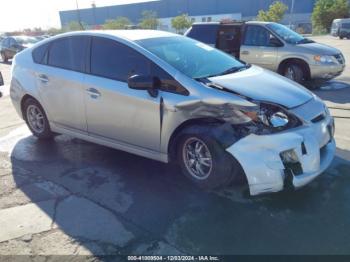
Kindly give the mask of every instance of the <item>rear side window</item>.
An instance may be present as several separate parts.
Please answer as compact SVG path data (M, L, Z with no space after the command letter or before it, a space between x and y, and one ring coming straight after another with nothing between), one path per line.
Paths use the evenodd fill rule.
M187 35L189 37L207 44L216 45L217 36L219 27L219 25L194 25Z
M130 48L113 40L105 38L98 37L94 37L92 41L91 56L91 73L95 75L112 79L120 81L126 82L129 77L136 74L143 75L150 75L150 62L147 58Z
M47 64L47 53L49 45L49 43L46 43L34 49L32 53L33 59L35 63L42 64Z
M346 23L342 24L342 27L345 29L350 29L350 23Z
M52 42L50 47L49 54L48 65L61 68L75 71L84 72L85 70L85 56L87 49L89 41L89 37L79 36L75 36L56 40L56 41Z

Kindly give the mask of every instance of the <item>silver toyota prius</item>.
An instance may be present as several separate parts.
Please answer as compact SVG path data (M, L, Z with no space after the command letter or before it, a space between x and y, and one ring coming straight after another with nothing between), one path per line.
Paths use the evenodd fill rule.
M246 176L251 195L279 191L288 186L298 188L307 184L324 171L331 163L335 153L334 121L324 103L316 96L298 84L267 70L241 62L215 48L185 37L161 31L141 30L119 31L88 31L63 34L43 41L17 54L13 61L10 93L14 106L33 134L40 139L47 139L59 134L65 134L163 162L177 162L185 175L200 187L208 189L226 186L241 174Z

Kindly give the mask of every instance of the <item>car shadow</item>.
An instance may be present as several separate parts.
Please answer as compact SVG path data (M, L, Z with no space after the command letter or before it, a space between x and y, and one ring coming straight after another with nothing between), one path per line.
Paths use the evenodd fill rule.
M12 65L12 59L11 61L3 62L5 61L0 61L1 64Z
M348 251L350 235L346 229L350 228L348 204L350 200L349 162L337 156L330 169L308 186L295 192L289 191L255 197L250 197L246 186L236 184L224 189L207 192L194 187L180 172L176 167L65 136L58 136L52 141L40 141L29 134L9 141L9 159L15 185L27 198L17 199L17 204L24 205L32 202L49 217L52 222L46 233L34 235L33 240L36 244L51 240L47 236L58 231L72 240L68 244L56 239L52 240L66 246L72 243L77 243L94 255L137 254L237 254L269 254L312 253L317 254ZM250 245L246 243L261 243L258 245ZM26 216L25 220L36 219ZM41 224L33 220L32 224Z
M350 103L350 94L349 90L350 84L350 78L346 77L348 78L342 78L342 81L338 80L333 80L322 83L315 83L312 89L313 92L323 100L327 102L342 104L345 104Z

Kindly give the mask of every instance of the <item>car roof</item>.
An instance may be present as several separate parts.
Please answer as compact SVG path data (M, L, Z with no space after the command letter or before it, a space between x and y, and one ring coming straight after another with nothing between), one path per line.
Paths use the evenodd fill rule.
M272 22L254 21L230 21L226 22L197 22L192 25L198 26L203 25L236 25L241 23L242 24L251 24L256 25L254 24L264 25L274 23Z
M340 19L334 19L333 22L350 22L350 18L342 18Z
M100 36L114 36L120 38L126 39L130 41L135 41L152 38L167 37L175 36L179 36L179 35L163 31L155 30L136 30L132 29L134 30L99 30L81 31L71 32L59 35L57 37L71 36L78 35Z

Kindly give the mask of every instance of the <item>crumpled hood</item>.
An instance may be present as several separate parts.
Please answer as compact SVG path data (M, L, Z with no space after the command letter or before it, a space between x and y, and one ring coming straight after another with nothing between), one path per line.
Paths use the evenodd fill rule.
M335 55L340 53L340 50L339 50L335 48L324 44L316 43L310 43L306 44L300 44L296 46L298 47L308 51L310 54L321 55Z
M218 85L244 96L255 100L276 103L274 104L279 104L288 108L293 108L303 104L313 98L313 96L311 92L297 83L270 71L264 69L257 66L251 66L249 69L231 74L210 78L209 80Z

